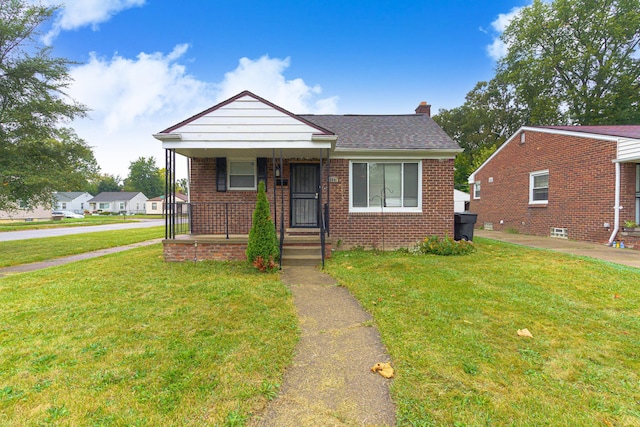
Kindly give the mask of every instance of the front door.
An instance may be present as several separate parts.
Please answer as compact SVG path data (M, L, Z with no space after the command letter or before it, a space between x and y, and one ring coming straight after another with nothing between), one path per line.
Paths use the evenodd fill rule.
M306 227L315 228L319 226L318 217L319 164L291 164L291 175L290 179L291 199L291 227Z

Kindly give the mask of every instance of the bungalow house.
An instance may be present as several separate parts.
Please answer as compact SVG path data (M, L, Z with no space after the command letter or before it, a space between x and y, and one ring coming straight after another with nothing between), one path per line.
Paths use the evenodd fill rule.
M146 214L154 215L155 214L160 215L165 213L165 196L163 195L147 200L145 204L145 208ZM176 199L176 203L187 203L188 199L186 195L179 193L175 194Z
M51 210L49 207L42 205L31 207L19 203L14 206L14 209L4 210L0 210L0 220L12 220L30 221L38 219L43 220L51 220Z
M471 209L477 216L476 227L495 230L511 230L521 233L611 244L622 241L629 247L639 247L640 233L625 229L625 225L640 223L640 125L626 126L562 126L522 127L512 136L469 177L472 198Z
M136 214L145 214L145 204L148 199L142 192L102 192L89 200L88 201L90 208L92 212L108 212L116 214L125 214L129 215Z
M89 192L58 192L54 194L54 210L72 211L73 213L83 214L85 210L89 209L88 201L94 197Z
M279 235L283 262L305 257L307 246L316 248L316 256L324 257L330 253L329 248L359 246L387 249L409 246L429 235L452 236L454 231L453 168L454 156L462 149L430 118L430 105L422 102L413 114L383 115L324 115L294 114L248 91L245 91L155 135L165 149L169 208L164 244L165 259L171 261L183 260L243 258L259 181L265 183L274 221ZM171 190L175 185L175 153L188 157L190 166L190 223L184 224Z

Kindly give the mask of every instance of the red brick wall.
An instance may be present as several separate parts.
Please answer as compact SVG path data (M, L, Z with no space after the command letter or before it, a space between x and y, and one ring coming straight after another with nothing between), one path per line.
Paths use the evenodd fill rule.
M330 202L330 235L335 247L338 240L346 247L358 245L368 247L382 248L384 239L384 249L389 249L409 246L429 235L446 236L453 236L454 219L453 212L453 160L423 160L422 165L423 184L422 189L422 213L353 213L349 213L349 160L334 159L323 169L323 203L327 203L327 174L338 180L330 184L329 192ZM256 191L238 191L216 192L216 170L215 159L193 159L191 179L191 202L255 202ZM194 233L221 233L222 231L200 226L201 218L194 208ZM289 186L284 186L284 207L285 229L290 226L289 210L290 206ZM273 212L274 205L273 194L273 168L270 160L268 170L269 184L267 194ZM290 179L290 164L295 162L306 163L314 163L318 160L284 160L283 178ZM280 191L282 187L278 187L276 207L279 230L280 211L282 207ZM244 213L237 216L246 218Z
M330 231L335 247L339 239L344 247L356 246L375 247L382 250L383 240L385 250L401 247L408 247L427 236L433 235L442 236L453 236L454 227L453 184L453 160L422 160L423 183L422 188L422 213L349 213L349 160L339 159L331 161L330 176L337 178L337 182L330 183L331 210L330 215Z
M170 240L164 240L163 243L165 261L172 262L211 260L246 260L246 243L211 243L193 242Z
M614 226L615 175L616 143L592 139L550 134L526 130L526 141L521 144L519 134L486 165L476 173L475 181L481 181L481 199L471 198L470 210L478 214L476 228L492 222L494 230L513 230L526 234L549 236L551 227L567 228L569 239L604 243L608 241ZM635 217L635 165L623 164L621 168L622 198L621 225ZM549 202L545 205L529 205L529 172L549 169ZM603 227L605 223L610 223L610 228Z

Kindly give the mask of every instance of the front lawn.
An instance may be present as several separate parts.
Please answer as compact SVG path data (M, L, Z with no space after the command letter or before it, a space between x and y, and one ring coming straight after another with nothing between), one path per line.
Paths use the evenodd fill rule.
M36 272L0 278L0 425L12 426L35 425L151 426L170 425L239 425L276 395L285 367L290 363L298 334L297 322L290 292L278 279L278 275L258 274L244 263L163 263L161 244Z
M119 246L123 246L148 240L164 237L164 226L156 227L75 234L70 235L0 242L0 268L5 267L36 262Z
M398 425L430 426L435 425L470 426L489 425L640 426L640 270L547 251L535 250L478 238L476 253L466 256L452 257L357 251L336 252L326 270L352 292L373 316L398 374L392 384L392 394L397 406ZM518 337L517 330L525 328L533 334L533 338Z

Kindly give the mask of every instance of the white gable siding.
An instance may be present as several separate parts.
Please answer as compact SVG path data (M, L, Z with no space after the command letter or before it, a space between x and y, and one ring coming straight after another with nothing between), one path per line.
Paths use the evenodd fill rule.
M182 135L181 142L192 141L244 141L248 142L269 141L309 141L313 133L320 133L317 129L302 122L249 96L244 96L236 101L221 107L172 131Z
M640 141L635 139L629 139L627 140L620 140L618 143L618 147L617 160L623 161L640 160Z

